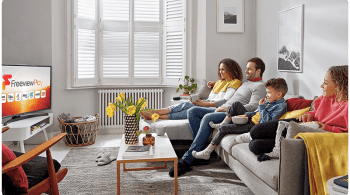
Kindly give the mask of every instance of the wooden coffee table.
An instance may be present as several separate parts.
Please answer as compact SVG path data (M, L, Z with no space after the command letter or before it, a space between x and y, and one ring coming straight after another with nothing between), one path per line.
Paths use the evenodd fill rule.
M174 163L174 177L175 195L177 195L178 190L177 185L178 185L177 178L177 160L178 162L177 156L175 152L167 135L168 134L166 134L162 136L155 136L157 135L152 133L152 134L155 138L155 144L153 148L154 153L153 157L148 158L136 159L123 159L122 156L126 149L125 138L125 134L123 134L119 151L117 159L117 194L119 195L120 193L120 164L123 164L123 171L133 171L146 170L163 169L167 168L167 161L173 161ZM152 167L134 168L130 169L125 167L126 162L127 163L150 162L157 162L160 161L164 161L164 166L158 167ZM142 134L140 136L139 145L142 145L142 137L146 135Z

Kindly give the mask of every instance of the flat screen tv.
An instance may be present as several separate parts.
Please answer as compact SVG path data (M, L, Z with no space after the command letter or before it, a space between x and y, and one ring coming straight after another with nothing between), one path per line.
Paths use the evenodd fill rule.
M2 65L2 119L13 117L9 120L3 125L5 125L11 122L19 120L38 116L47 115L47 113L38 113L38 111L46 110L47 109L51 109L51 83L52 79L51 70L51 66L20 65ZM27 114L29 113L35 113L33 114Z

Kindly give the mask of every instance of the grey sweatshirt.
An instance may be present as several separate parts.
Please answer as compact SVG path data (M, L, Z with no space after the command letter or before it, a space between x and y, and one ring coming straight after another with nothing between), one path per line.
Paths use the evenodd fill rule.
M231 99L230 99L220 107L224 107L229 108L233 103L234 102L241 102L249 113L257 109L260 99L262 99L266 97L266 93L265 84L262 80L254 82L250 81L248 81L244 82L237 90Z

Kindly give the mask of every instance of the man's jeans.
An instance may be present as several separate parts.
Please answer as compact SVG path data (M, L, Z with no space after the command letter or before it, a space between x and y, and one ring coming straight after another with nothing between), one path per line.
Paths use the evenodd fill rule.
M168 108L170 111L169 115L168 113L168 118L172 120L185 119L187 118L187 112L191 107L196 106L190 102L184 102L173 106L168 107Z
M212 121L215 123L219 123L223 121L226 116L226 112L218 112L214 113L215 109L216 108L200 107L191 107L187 112L190 127L194 140L189 149L184 155L181 160L183 160L189 164L192 164L194 157L192 156L192 152L193 150L198 151L200 151L204 146L206 142L209 138L213 131L213 128L210 127L209 122Z

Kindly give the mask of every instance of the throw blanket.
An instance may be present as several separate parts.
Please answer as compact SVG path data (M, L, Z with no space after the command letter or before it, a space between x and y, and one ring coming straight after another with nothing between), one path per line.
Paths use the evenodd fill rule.
M303 139L305 143L307 151L308 162L308 166L310 189L310 194L328 194L327 189L327 181L331 178L337 176L344 175L348 174L348 133L299 133L295 138L299 137Z

